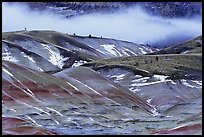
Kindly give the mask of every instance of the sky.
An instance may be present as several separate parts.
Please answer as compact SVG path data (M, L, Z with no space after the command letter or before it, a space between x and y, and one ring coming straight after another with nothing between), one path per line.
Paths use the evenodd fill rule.
M83 15L67 19L49 13L43 12L30 11L25 5L8 5L4 2L2 5L2 32L23 30L25 27L29 30L53 30L65 33L71 34L75 33L78 35L87 36L90 34L93 36L111 38L144 44L162 40L171 37L188 37L192 38L202 34L202 21L196 18L187 19L183 18L164 18L155 16L151 16L147 14L144 10L139 7L136 7L120 11L113 14L93 14Z

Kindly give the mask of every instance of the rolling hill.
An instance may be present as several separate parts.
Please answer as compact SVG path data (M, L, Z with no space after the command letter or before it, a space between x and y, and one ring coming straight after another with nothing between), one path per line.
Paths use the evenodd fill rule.
M114 134L118 135L133 134L141 135L148 134L202 134L202 35L192 40L158 51L147 46L119 40L113 39L90 36L83 36L71 35L49 30L34 30L32 31L24 31L6 32L2 33L2 135L20 135L24 134L35 135L67 135L85 134L92 135L96 134L101 135Z
M200 53L201 55L202 51L202 36L199 36L195 38L182 43L171 46L167 48L165 48L159 51L152 53L149 54L155 54L153 55L160 54L185 54L196 53Z
M3 46L2 51L3 59L12 61L22 65L29 66L33 69L41 71L58 71L63 68L67 68L80 65L81 63L88 62L92 60L103 59L113 57L139 55L148 53L153 52L151 48L129 42L116 40L113 39L89 37L82 37L65 34L59 32L53 31L39 31L27 31L7 32L3 33L2 40L2 44Z

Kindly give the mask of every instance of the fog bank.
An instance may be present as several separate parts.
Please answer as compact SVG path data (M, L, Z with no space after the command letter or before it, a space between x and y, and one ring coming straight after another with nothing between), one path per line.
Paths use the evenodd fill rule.
M145 11L138 7L133 8L129 9L125 9L119 12L112 14L91 14L78 16L68 19L56 16L48 13L42 12L36 12L30 11L24 4L23 6L17 5L8 5L5 3L2 4L2 28L3 32L11 31L23 30L26 26L27 30L53 30L70 34L76 33L77 35L81 35L86 36L90 34L93 36L99 36L135 42L136 43L150 43L162 40L172 36L187 37L195 37L202 34L202 21L196 18L188 19L181 18L177 18L171 19L148 15Z

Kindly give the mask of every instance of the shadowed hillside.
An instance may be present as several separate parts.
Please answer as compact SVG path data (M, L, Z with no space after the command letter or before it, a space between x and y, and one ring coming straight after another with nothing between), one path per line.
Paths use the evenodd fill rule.
M182 54L180 53L184 54L199 53L201 54L202 52L202 36L199 36L191 40L189 40L185 42L171 46L167 48L161 50L153 53L149 53L152 54L156 55L159 54Z

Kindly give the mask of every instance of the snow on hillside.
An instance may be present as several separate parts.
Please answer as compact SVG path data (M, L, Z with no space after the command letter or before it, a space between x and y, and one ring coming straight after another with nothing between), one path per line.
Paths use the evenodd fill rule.
M60 55L60 53L53 50L52 49L53 45L51 48L48 44L43 44L42 42L42 44L45 48L46 49L49 51L49 62L52 63L52 64L57 66L62 69L62 67L63 67L65 63L63 62L70 58L66 57L65 59L64 57Z

